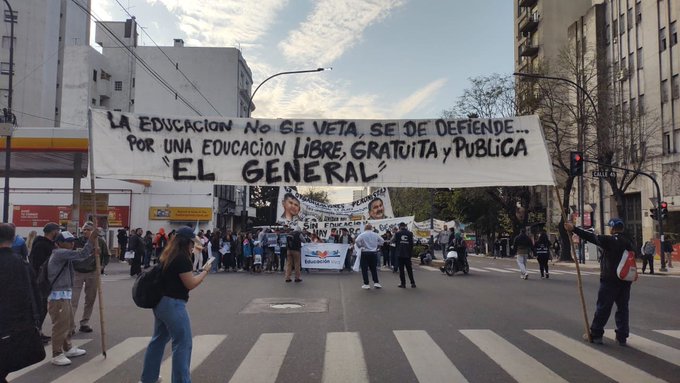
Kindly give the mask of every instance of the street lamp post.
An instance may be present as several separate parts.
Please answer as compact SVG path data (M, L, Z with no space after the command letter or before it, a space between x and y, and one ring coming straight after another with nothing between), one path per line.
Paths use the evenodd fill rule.
M5 3L9 11L10 19L10 32L9 55L9 67L8 90L7 110L5 114L3 122L7 123L14 124L14 117L12 111L13 80L14 50L14 23L15 23L13 10L8 0L4 0ZM6 137L5 152L5 166L3 210L3 222L9 222L9 191L11 151L11 128L10 126L9 133ZM8 117L10 121L6 121Z
M324 71L328 70L332 70L332 67L326 68L319 67L319 68L307 70L287 71L277 73L267 78L258 85L255 90L251 95L249 99L248 106L248 117L250 117L253 105L253 99L255 95L262 85L271 79L283 75L296 74L311 73ZM245 230L247 224L246 195L247 190L247 186L244 186L242 197L242 201L243 205L241 213L242 219L242 230Z

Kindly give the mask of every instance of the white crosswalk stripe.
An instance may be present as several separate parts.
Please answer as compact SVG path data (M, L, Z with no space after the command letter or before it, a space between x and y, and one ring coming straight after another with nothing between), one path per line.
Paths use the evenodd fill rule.
M226 338L226 335L202 335L193 337L192 342L192 350L190 366L190 371L194 371ZM161 365L160 376L170 377L172 370L172 358L168 357Z
M443 351L425 331L419 330L408 331L407 329L402 331L393 331L417 378L421 382L467 382L467 380L449 359L445 357Z
M53 346L49 345L45 347L46 358L42 361L33 365L27 367L23 369L12 373L8 375L7 380L11 381L46 364L50 363L52 354L52 347ZM91 341L91 339L75 339L71 342L73 347L79 347L84 345Z
M502 370L511 378L520 382L565 382L580 374L571 375L569 370L590 367L598 373L618 382L659 382L664 381L654 375L656 370L642 371L648 363L641 359L638 364L620 360L611 354L645 353L645 358L659 360L674 366L680 366L680 350L671 346L660 337L658 342L636 334L629 335L627 348L590 345L573 336L568 336L552 330L531 329L519 334L525 340L531 340L542 347L524 350L525 342L517 343L489 329L462 329L458 331L467 341L458 345L478 348L486 357L477 359L476 369L493 366ZM108 349L106 360L100 355L86 355L82 364L70 367L57 367L49 365L49 357L40 363L9 375L10 382L19 379L23 382L46 382L52 380L38 377L41 369L63 372L53 383L105 381L109 373L125 381L137 382L142 371L127 371L131 358L139 360L149 341L149 337L131 337ZM415 378L421 382L465 382L477 375L466 376L470 369L459 370L456 364L458 353L447 354L426 330L396 330L391 332L401 348L394 351L403 354ZM369 363L372 357L364 352L361 334L357 332L328 332L324 344L321 383L369 382L373 378L370 370L389 367ZM275 383L281 370L290 367L285 360L297 358L295 348L290 347L294 337L294 333L264 333L259 336L235 370L231 378L221 378L234 383ZM208 358L223 357L229 348L227 334L213 335L198 335L194 337L191 364L191 372L200 368ZM574 366L553 371L550 367L555 358L562 358L564 354L571 356ZM166 382L171 380L171 355L167 352L160 371L161 376ZM680 339L680 330L651 330L664 336ZM92 339L74 339L74 347L91 343ZM607 330L604 335L609 339L616 337L612 330ZM668 379L667 371L660 374ZM46 349L51 357L51 347ZM239 356L227 353L232 358ZM534 337L543 342L535 342Z
M150 337L135 337L133 338L128 338L107 351L107 356L105 359L102 355L98 355L88 362L84 364L53 381L53 383L92 382L94 382L110 372L138 352L143 350L148 344Z
M469 267L470 270L476 272L482 272L487 273L491 271L480 268L474 267Z
M680 330L653 330L656 332L672 337L680 339Z
M271 383L275 382L289 346L293 338L294 333L270 333L260 335L259 339L252 348L231 379L229 383ZM268 366L263 369L262 366Z
M513 273L513 271L509 271L504 269L489 267L484 267L489 270L498 272L503 273Z
M360 339L359 334L354 332L334 332L327 334L326 340L325 361L333 361L333 363L324 363L323 377L322 383L339 383L354 382L358 383L369 382L368 372ZM347 366L353 366L348 369Z
M596 370L606 376L618 382L625 383L654 382L665 382L657 378L646 372L608 355L603 352L599 351L583 342L568 337L551 330L525 330L525 331L559 350Z
M538 361L490 330L459 330L464 335L510 375L519 382L539 383L558 382L567 382Z
M631 347L658 358L666 361L677 366L680 366L680 350L675 349L657 342L632 334L630 334L627 340L627 344ZM605 336L611 339L615 339L615 330L605 330Z

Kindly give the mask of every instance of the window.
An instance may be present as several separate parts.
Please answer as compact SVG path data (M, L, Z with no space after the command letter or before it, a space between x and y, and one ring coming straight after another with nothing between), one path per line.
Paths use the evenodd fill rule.
M618 28L618 19L614 19L612 22L612 32L615 36L616 35Z
M93 70L93 81L96 82L97 82L97 70Z
M636 3L635 9L636 13L636 24L640 24L642 20L641 10L641 6L640 3Z
M664 152L668 154L670 154L672 153L671 144L671 140L670 133L668 132L666 133L664 133Z
M632 54L630 54L628 58L628 65L629 75L633 75L635 70L635 64L634 55Z
M619 30L619 34L622 35L624 34L626 30L624 21L620 17Z
M94 98L91 99L91 104L94 106L96 106L96 99Z
M677 26L675 21L671 23L670 28L670 45L673 46L677 44L678 43L677 30Z
M121 109L114 109L114 112L120 112L123 110Z
M665 51L667 47L667 44L665 31L665 27L659 30L659 50L661 51Z
M627 22L628 30L629 30L633 28L633 13L631 9L630 8L627 12Z
M12 11L11 15L9 10L5 10L4 13L4 21L6 22L17 23L18 17L18 11Z
M638 101L638 115L642 116L644 115L646 110L645 105L645 99L644 95L640 95Z
M5 49L9 49L11 40L10 36L3 36L2 39L2 48ZM14 39L14 48L16 48L16 36Z
M668 102L668 80L663 80L661 83L661 102L664 103Z
M606 45L610 45L611 41L610 40L610 25L608 24L606 24L605 29L605 43Z
M133 76L132 81L132 88L135 88L135 79Z
M122 81L115 81L114 86L115 91L122 91Z
M642 69L644 60L643 59L643 53L642 48L638 48L640 49L637 49L637 66L638 70Z
M671 82L671 95L673 100L680 98L680 76L676 74L672 77Z
M8 62L1 62L0 65L0 74L10 74L10 63Z

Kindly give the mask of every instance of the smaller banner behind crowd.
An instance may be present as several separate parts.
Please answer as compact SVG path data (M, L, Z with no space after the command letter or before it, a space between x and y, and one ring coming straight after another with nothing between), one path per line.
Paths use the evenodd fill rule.
M437 219L433 219L433 228L431 231L431 224L430 220L423 221L414 223L413 231L415 238L430 238L430 232L436 238L442 230L443 232L445 225L449 231L452 227L456 229L456 231L460 231L460 225L455 222L457 221L445 221Z
M306 230L316 235L325 240L333 234L333 228L338 235L342 229L346 228L350 234L354 237L360 234L366 224L371 223L374 229L381 235L386 231L396 227L402 222L406 223L408 228L413 227L414 216L401 217L378 220L344 221L313 221L301 223L301 228Z
M349 203L331 204L324 203L310 199L298 193L296 189L291 187L279 187L279 199L280 203L277 210L277 224L293 225L301 221L309 222L314 221L360 221L384 219L393 217L391 202L387 188L381 188L367 196Z
M349 244L315 243L303 243L301 250L301 268L328 269L342 269L349 249Z

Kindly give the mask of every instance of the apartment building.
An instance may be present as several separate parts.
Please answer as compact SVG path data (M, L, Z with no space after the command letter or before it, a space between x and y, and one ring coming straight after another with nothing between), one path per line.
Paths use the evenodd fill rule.
M94 37L99 49L89 46L89 18L90 0L26 0L13 2L14 13L5 12L5 26L0 54L2 74L9 74L9 23L15 23L15 37L13 110L17 118L17 132L30 127L86 129L88 108L97 108L135 113L240 117L249 116L248 104L252 83L252 74L240 51L229 47L219 48L185 47L182 39L175 39L173 46L138 46L138 27L134 18L123 21L97 22ZM153 230L163 227L167 230L183 224L201 222L202 227L239 227L242 221L242 215L251 216L256 212L249 205L247 188L224 185L206 185L191 183L153 182L131 182L115 180L97 180L97 190L108 195L109 206L119 208L120 216L112 227L128 225ZM40 215L49 210L46 206L67 207L78 203L72 180L53 178L12 178L10 182L10 221L15 210L37 218L23 221L27 226L18 225L18 233L25 235L29 230L40 228ZM201 214L174 219L153 216L152 211L172 208L197 208ZM0 109L6 101L7 75L0 75ZM82 179L81 190L89 190L89 179ZM79 217L69 217L69 223L77 222Z
M669 203L669 216L664 231L676 241L680 240L680 119L678 115L680 104L680 63L678 53L677 21L680 11L673 0L635 0L577 1L515 0L517 49L515 66L518 71L529 72L544 62L557 59L560 49L571 48L578 54L579 61L596 63L595 76L590 79L591 94L596 100L601 113L619 120L618 134L629 142L624 151L618 152L614 160L619 166L632 167L639 161L644 160L644 171L653 175L661 187L662 199ZM639 243L657 233L658 228L648 209L655 207L656 191L650 179L639 176L625 191L625 218L629 230ZM597 201L600 184L587 173L584 179L584 196L586 206ZM615 212L614 201L610 198L611 190L605 184L604 193L607 197L604 207L607 215ZM590 136L585 139L597 139Z

